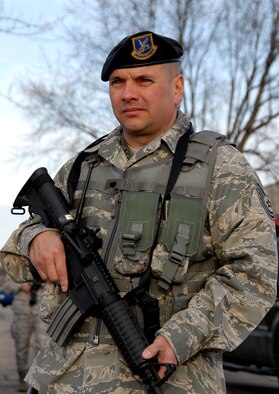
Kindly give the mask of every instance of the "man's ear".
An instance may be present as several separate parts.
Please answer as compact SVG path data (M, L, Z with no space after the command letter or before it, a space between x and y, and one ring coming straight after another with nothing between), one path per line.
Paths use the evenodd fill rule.
M183 97L184 87L184 78L182 74L178 74L173 80L174 97L174 101L176 105L179 105L181 102Z

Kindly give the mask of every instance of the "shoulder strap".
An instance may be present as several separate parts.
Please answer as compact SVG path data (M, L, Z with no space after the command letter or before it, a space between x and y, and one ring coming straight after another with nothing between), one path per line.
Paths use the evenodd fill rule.
M165 200L167 199L175 184L180 172L186 153L187 150L190 137L193 133L193 127L191 122L190 125L186 132L182 135L178 141L175 152L169 177L165 192L164 198Z
M206 181L204 185L203 212L205 212L208 198L209 189L217 153L216 153L218 146L225 144L230 144L225 140L225 136L217 133L206 130L193 135L191 139L192 146L189 145L189 155L193 158L206 162L208 167L208 172ZM158 286L167 292L171 288L171 284L179 266L180 266L185 255L187 242L189 241L189 235L190 227L181 224L179 227L175 243L168 260L157 283ZM204 223L205 217L205 213L201 219L201 223ZM199 244L202 245L202 239L201 237ZM202 231L199 235L202 236Z
M190 136L193 134L193 127L191 123L190 124L188 131L181 136L178 142L176 149L172 167L165 193L165 196L169 195L169 194L174 186L182 165L186 152ZM67 190L69 198L70 206L72 206L74 195L79 178L82 164L87 154L86 151L91 148L99 144L104 141L108 134L106 134L95 141L86 147L83 151L79 152L74 161L71 168L68 178L67 186Z
M74 197L74 193L79 179L81 168L82 163L84 160L87 154L87 150L97 145L103 141L107 136L109 134L106 134L95 141L86 147L83 151L79 152L74 161L70 170L67 183L67 190L69 198L70 206L72 206Z
M164 210L164 206L166 201L169 197L169 195L173 188L175 184L181 169L187 150L190 137L193 132L193 127L191 122L189 127L186 131L179 139L176 148L168 181L166 188L162 205L156 233L154 238L149 257L149 262L147 268L144 272L140 279L139 283L139 287L143 287L148 291L150 283L151 277L151 264L153 252L156 246L158 238L160 226Z

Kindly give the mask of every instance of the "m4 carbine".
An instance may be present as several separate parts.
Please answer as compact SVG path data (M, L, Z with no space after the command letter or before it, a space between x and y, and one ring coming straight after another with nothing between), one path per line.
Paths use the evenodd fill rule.
M24 206L28 206L29 214L39 214L45 226L59 230L65 248L69 281L69 290L66 298L54 316L48 328L48 333L52 339L63 347L76 327L87 317L91 315L101 317L132 373L139 376L150 392L157 394L162 393L161 385L175 370L175 364L159 363L156 357L146 360L142 358L142 352L149 344L144 333L126 299L121 297L118 289L106 266L98 252L102 242L93 230L76 224L70 212L67 201L60 189L55 186L54 182L45 168L39 168L32 174L15 199L12 210L13 214L25 213ZM158 371L161 366L166 367L163 379L159 378Z

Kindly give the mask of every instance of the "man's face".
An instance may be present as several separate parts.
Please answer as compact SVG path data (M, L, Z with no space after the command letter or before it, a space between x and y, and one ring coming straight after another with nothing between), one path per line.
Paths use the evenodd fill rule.
M125 138L136 146L140 146L150 141L170 128L175 122L177 114L177 106L181 101L183 93L183 79L179 72L179 66L175 63L122 69L117 69L113 71L109 79L109 89L112 106L115 116L123 128Z

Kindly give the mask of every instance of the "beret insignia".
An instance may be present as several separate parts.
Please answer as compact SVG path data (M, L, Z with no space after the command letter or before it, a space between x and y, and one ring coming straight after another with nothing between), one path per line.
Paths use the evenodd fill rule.
M154 45L153 40L152 33L148 33L150 34L147 34L132 38L133 46L134 49L131 54L135 59L141 60L145 60L149 58L156 52L157 48L158 47Z

